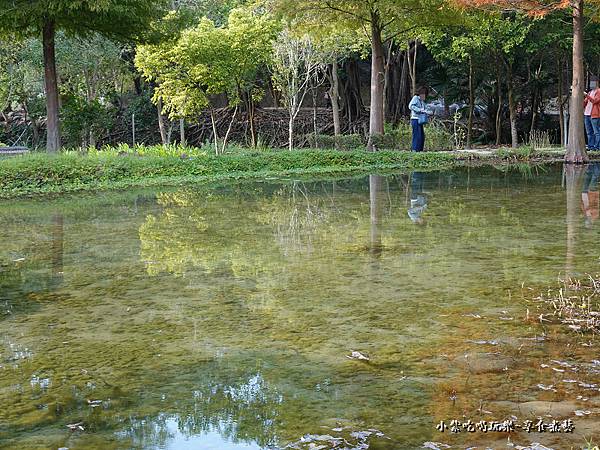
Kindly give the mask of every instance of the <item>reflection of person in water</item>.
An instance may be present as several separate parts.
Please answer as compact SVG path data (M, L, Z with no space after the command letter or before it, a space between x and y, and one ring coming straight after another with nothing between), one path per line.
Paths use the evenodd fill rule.
M581 198L582 198L581 204L582 210L585 216L585 226L589 228L592 227L593 223L598 219L600 207L598 187L598 183L600 176L600 163L594 163L587 166Z
M427 207L427 197L423 190L424 186L424 174L421 172L414 172L411 176L411 187L410 206L408 210L408 216L415 224L424 225L424 220L422 216Z

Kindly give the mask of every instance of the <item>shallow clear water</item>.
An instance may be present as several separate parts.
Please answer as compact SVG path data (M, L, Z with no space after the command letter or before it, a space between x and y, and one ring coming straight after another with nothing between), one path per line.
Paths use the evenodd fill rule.
M594 208L580 208L586 169L576 169L563 180L562 166L507 171L491 168L314 182L286 181L73 196L61 199L0 202L0 445L9 448L99 448L247 449L332 447L306 434L345 438L353 448L406 449L441 446L507 448L507 433L441 433L434 427L442 420L502 421L514 415L519 423L541 415L547 420L572 418L576 428L573 434L517 432L509 441L524 446L538 441L552 448L581 447L593 434L600 441L600 345L596 339L525 317L540 315L533 297L556 284L558 276L598 273L600 260L599 229ZM369 361L347 358L354 350L369 356Z

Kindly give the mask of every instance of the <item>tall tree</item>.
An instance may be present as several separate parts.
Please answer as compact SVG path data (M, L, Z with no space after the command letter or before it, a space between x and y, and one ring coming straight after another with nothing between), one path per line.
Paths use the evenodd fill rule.
M57 30L63 30L76 35L87 35L93 31L109 37L122 40L135 40L143 37L151 21L161 15L167 0L81 0L77 1L61 0L0 0L0 34L17 33L23 36L41 37L43 42L44 78L45 84L47 115L47 152L56 152L60 146L58 78L56 67L55 38Z
M515 17L505 18L498 14L490 14L489 12L473 11L466 15L463 26L450 29L432 29L423 35L428 49L436 59L448 65L453 65L455 69L465 66L465 70L468 81L468 90L469 104L467 134L467 147L471 145L474 109L476 69L483 66L490 68L496 68L496 76L498 80L505 78L508 96L512 146L517 148L518 142L517 114L514 73L514 68L519 51L528 48L528 36L531 25L521 14Z
M227 26L217 27L209 18L204 18L195 27L185 30L176 41L140 46L135 61L136 66L147 80L156 84L154 99L156 103L161 102L165 111L171 119L196 117L207 109L214 115L211 99L213 95L226 94L229 104L237 106L242 102L246 103L249 115L254 104L261 94L258 84L259 71L270 61L272 50L272 43L276 36L278 22L272 20L269 15L258 14L247 8L236 8L230 12ZM216 153L219 153L217 130L213 127ZM223 142L223 150L227 139L227 135Z
M446 23L450 18L450 3L442 0L352 0L270 0L275 9L296 20L313 25L317 29L321 28L326 30L332 22L353 30L364 30L370 40L371 48L371 61L369 147L372 150L372 136L384 134L384 103L385 43L394 39L404 41L420 27L435 26L437 22Z
M589 161L585 148L584 119L582 106L584 99L585 75L583 54L584 46L583 40L584 18L584 4L600 4L599 0L461 0L455 0L460 4L470 7L480 8L485 7L510 8L516 10L525 11L534 16L542 16L559 9L571 8L572 14L573 33L572 50L572 83L570 105L569 138L565 159L566 163L583 163Z

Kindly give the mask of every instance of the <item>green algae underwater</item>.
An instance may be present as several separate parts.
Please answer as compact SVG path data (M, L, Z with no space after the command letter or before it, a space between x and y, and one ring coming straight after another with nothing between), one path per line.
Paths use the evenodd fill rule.
M0 203L0 440L1 448L138 449L162 448L243 449L308 448L405 449L430 448L530 448L534 442L553 449L578 448L600 440L599 339L535 317L542 313L537 294L557 285L557 278L600 273L600 224L594 211L580 205L593 173L589 166L566 171L559 165L519 169L487 167L321 181L288 180L75 195L58 198L5 201ZM574 421L575 433L439 432L439 421L523 421L538 418ZM349 357L356 350L369 360Z

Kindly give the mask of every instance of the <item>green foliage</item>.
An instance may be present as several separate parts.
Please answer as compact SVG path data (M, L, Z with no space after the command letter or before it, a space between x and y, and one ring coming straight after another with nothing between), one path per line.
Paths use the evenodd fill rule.
M85 152L66 152L59 155L33 154L0 161L0 197L11 197L36 193L66 192L72 191L145 185L157 185L239 178L312 174L342 173L390 169L415 169L422 170L446 167L456 159L451 153L417 153L386 151L377 152L357 151L312 150L232 153L216 156L200 150L193 150L176 147L142 149L129 149L125 146L98 151L90 148Z
M26 36L38 36L46 22L54 22L58 30L64 30L71 34L82 35L88 35L95 32L111 37L117 40L138 40L151 37L147 34L149 22L162 16L168 5L167 0L81 0L77 1L63 0L36 0L26 1L0 0L0 33L16 33Z
M516 148L501 148L495 151L495 156L506 160L523 161L527 161L534 157L542 155L534 149L534 148L528 145L527 145Z
M107 132L112 128L115 116L115 109L112 105L103 103L98 100L93 100L89 101L82 97L72 94L63 97L63 102L61 114L64 142L69 146L77 146L88 141L90 135L98 136Z
M355 32L364 34L366 28L373 24L380 28L386 38L395 39L402 43L411 36L416 36L419 28L434 26L456 22L457 14L450 6L450 2L438 0L375 0L367 2L360 0L336 0L325 2L318 0L268 0L271 7L306 27L310 28L314 34L319 35L335 34L341 32ZM422 21L424 17L428 17L426 21Z
M409 122L403 121L394 127L389 124L386 125L386 134L377 140L378 148L405 150L411 150L412 142L412 128ZM432 121L425 125L425 151L438 151L451 150L454 148L452 135L440 121Z
M156 45L141 46L138 50L135 63L145 79L157 85L154 100L162 99L165 111L172 117L195 117L210 105L210 96L216 94L227 94L231 104L237 104L245 96L257 97L256 85L258 72L269 60L271 53L271 45L276 33L277 23L267 15L258 14L247 8L237 8L230 13L227 27L217 27L209 18L203 18L197 26L184 31L175 43L167 42Z
M311 147L315 147L325 149L332 149L345 150L345 151L361 149L365 147L366 143L361 135L355 134L334 136L332 135L326 135L320 134L316 135L312 134L307 137Z

